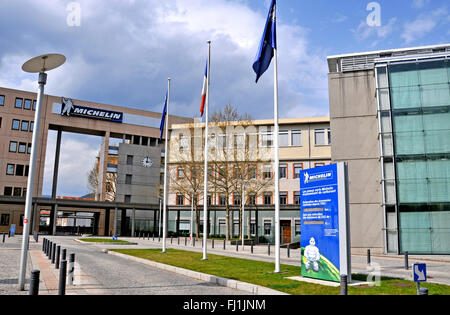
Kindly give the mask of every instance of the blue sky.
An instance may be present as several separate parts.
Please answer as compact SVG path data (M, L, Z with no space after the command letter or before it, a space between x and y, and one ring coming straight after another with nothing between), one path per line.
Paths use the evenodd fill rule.
M22 63L32 57L49 52L61 53L67 56L67 63L59 69L50 72L46 92L49 94L156 111L162 111L168 76L172 78L172 113L192 117L198 117L207 47L206 40L212 40L211 86L211 112L229 103L248 113L255 119L267 119L273 117L273 79L271 67L256 86L252 65L262 33L270 0L75 0L2 0L0 26L0 86L36 91L37 77L20 71ZM378 0L382 25L374 27L367 24L369 1L355 0L330 1L326 0L278 0L278 37L280 118L328 116L327 56L345 53L436 44L450 42L450 8L447 0ZM74 11L67 7L73 1L80 9L80 26L71 26L67 21ZM67 185L71 188L61 194L81 194L74 187L72 178ZM72 141L87 142L73 136ZM96 139L91 147L99 145Z

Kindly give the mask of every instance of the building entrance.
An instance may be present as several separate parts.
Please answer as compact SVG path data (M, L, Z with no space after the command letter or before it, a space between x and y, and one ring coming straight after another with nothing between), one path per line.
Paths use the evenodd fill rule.
M92 212L64 211L58 211L56 222L56 235L84 235L82 234L98 235L99 215L101 214ZM51 234L53 229L52 214L52 210L41 210L40 215L39 233L44 233Z

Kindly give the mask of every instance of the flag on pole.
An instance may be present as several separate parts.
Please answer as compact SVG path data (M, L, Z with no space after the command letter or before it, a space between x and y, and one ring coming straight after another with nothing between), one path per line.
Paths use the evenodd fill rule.
M161 134L160 135L160 140L162 140L164 131L165 124L167 112L167 107L168 93L166 93L165 105L162 113L162 117L160 127Z
M205 106L207 93L208 85L208 61L206 64L205 75L203 84L202 97L201 107L200 109L201 113L201 117L203 117L204 113Z
M262 75L268 68L274 55L274 49L277 49L276 32L276 21L275 12L276 0L272 0L265 27L261 42L257 56L255 61L253 65L253 69L257 76L256 79L256 84Z

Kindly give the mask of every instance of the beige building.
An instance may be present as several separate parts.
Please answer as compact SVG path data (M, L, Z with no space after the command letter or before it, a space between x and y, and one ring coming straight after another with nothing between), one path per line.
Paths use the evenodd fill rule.
M161 113L151 112L142 110L45 95L43 99L40 122L39 143L33 196L35 200L34 218L32 231L47 233L71 233L85 226L92 234L107 235L115 232L130 233L130 222L142 221L142 231L149 231L155 228L159 206L161 164L163 143L159 142ZM0 88L0 233L8 231L12 224L16 224L16 232L21 233L28 175L32 136L34 125L37 93ZM91 135L101 137L98 177L99 187L93 200L60 199L56 194L62 132ZM44 171L49 130L57 131L58 136L51 198L42 198ZM110 188L107 175L112 173L117 178L115 200L106 203ZM188 123L193 120L171 115L169 123ZM91 164L79 172L86 175L95 161ZM151 209L151 215L144 211L136 216L137 209ZM124 209L134 209L133 214ZM118 224L112 224L114 216ZM110 215L110 210L114 210L114 215Z
M274 241L274 211L273 180L274 176L273 157L273 120L258 120L238 122L214 123L209 125L209 159L208 174L209 234L222 236L227 234L231 237L240 235L242 230L241 197L245 195L245 208L248 212L244 218L244 235L256 237L262 241ZM280 150L280 191L282 242L287 243L298 241L300 236L300 214L299 199L300 183L299 174L300 170L331 164L331 139L329 118L306 118L304 119L282 119L279 124L280 128L279 142ZM202 224L203 195L204 141L204 124L197 122L193 124L176 124L172 126L169 154L170 190L168 202L171 209L176 210L171 213L169 229L182 234L190 232L190 210L192 205L198 217L196 226Z

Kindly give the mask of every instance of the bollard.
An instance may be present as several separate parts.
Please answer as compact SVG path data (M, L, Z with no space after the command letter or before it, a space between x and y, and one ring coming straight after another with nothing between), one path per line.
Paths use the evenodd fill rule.
M48 255L47 255L49 260L51 260L51 254L53 253L51 253L53 246L53 242L50 242L50 244L48 250Z
M147 240L150 240L150 233L149 231Z
M371 252L369 248L367 251L367 263L370 267L371 263Z
M214 238L212 238L212 249L214 249Z
M74 269L75 255L73 252L71 255L70 253L68 268L68 284L69 286L73 286L74 276Z
M181 237L177 236L177 245L180 245L180 238Z
M65 249L63 249L62 252L61 261L64 260L66 260L66 254L67 250Z
M409 270L409 266L408 257L409 259L408 255L408 251L406 251L405 254L405 269L408 270Z
M187 237L185 237L185 246L187 246Z
M270 256L270 241L268 244L268 256Z
M56 251L55 267L55 269L59 269L60 263L60 254L61 246L57 246Z
M426 288L420 288L418 291L418 295L429 295L428 289Z
M238 253L239 249L239 243L240 242L236 241L236 250Z
M226 239L224 239L223 246L223 250L227 249L226 248Z
M61 263L61 267L60 271L59 280L58 295L65 295L66 283L66 277L67 265L67 261L65 260L64 259Z
M35 270L31 271L30 285L29 290L29 295L37 296L39 292L39 285L40 271L38 270Z
M160 236L158 236L158 242L160 242Z
M44 253L45 249L45 243L46 239L44 237L42 245L42 250Z
M348 276L346 275L341 275L340 288L340 295L348 295Z
M251 252L253 255L253 240L251 240Z
M153 236L152 241L154 242L155 237L154 233Z
M193 247L195 247L195 243L196 239L197 238L193 237Z
M287 257L290 258L290 244L288 244L287 247Z
M3 233L3 243L5 243L5 239L6 235L7 234Z
M171 244L173 244L173 236L171 236Z
M52 249L51 263L54 264L55 264L56 248L56 243L54 243Z

